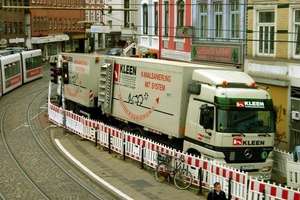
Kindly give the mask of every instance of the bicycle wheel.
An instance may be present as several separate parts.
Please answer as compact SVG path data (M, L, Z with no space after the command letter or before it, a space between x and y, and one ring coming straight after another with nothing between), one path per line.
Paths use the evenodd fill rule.
M157 165L155 172L155 177L157 181L161 183L165 181L167 179L168 175L168 168L166 163L161 163Z
M180 169L175 173L174 178L174 183L177 188L183 190L189 188L191 186L193 179L192 175L188 170L184 169Z

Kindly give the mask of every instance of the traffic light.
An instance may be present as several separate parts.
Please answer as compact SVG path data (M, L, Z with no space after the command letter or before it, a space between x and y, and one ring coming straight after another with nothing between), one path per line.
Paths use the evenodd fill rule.
M69 73L68 62L63 62L62 65L62 72L63 78L62 76L64 83L65 84L69 84Z
M61 76L62 75L61 68L52 67L50 70L52 71L51 76L52 77L54 78L50 80L52 81L50 82L54 82L52 83L56 84L58 83L58 76Z

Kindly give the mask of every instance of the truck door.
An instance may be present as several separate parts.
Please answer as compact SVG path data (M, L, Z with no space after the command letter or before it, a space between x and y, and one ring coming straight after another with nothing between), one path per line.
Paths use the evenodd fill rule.
M203 102L200 102L199 108L198 109L200 110L199 117L199 122L197 128L197 137L198 141L201 141L207 144L212 144L212 141L214 137L214 133L215 113L215 109L214 105Z
M197 100L191 98L189 104L187 116L186 127L186 132L185 134L190 143L194 143L195 144L193 148L197 148L197 146L206 146L208 143L209 145L213 143L214 134L214 126L215 122L214 118L215 114L215 106L206 102L201 101ZM191 146L187 148L192 148Z

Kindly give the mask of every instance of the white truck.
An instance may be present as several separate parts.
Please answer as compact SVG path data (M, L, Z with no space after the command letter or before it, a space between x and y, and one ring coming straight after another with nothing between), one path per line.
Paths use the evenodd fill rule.
M143 136L159 138L180 149L193 154L249 172L252 177L266 180L271 178L271 172L273 163L272 154L274 142L275 122L275 114L272 100L268 92L259 88L251 77L240 70L221 67L143 58L113 57L102 55L63 53L63 57L69 61L69 70L70 84L65 85L66 108L77 113L87 113L93 118L99 118L120 128Z

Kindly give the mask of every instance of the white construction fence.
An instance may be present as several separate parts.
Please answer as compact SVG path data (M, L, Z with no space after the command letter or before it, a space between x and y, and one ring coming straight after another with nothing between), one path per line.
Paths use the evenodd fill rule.
M252 199L264 199L263 197L270 197L265 199L277 199L273 198L274 190L276 194L283 193L280 199L300 199L300 191L292 190L260 181L250 179L250 188L248 184L248 174L235 169L234 169L181 152L146 138L141 137L127 132L122 131L100 122L85 118L56 106L49 101L48 110L48 114L49 120L62 127L65 113L66 121L65 125L67 129L84 138L100 145L106 147L115 152L140 162L144 165L144 164L154 168L157 164L156 160L158 151L173 156L177 162L179 162L193 174L193 184L199 187L200 191L202 188L211 189L215 181L220 182L229 199L241 200Z

